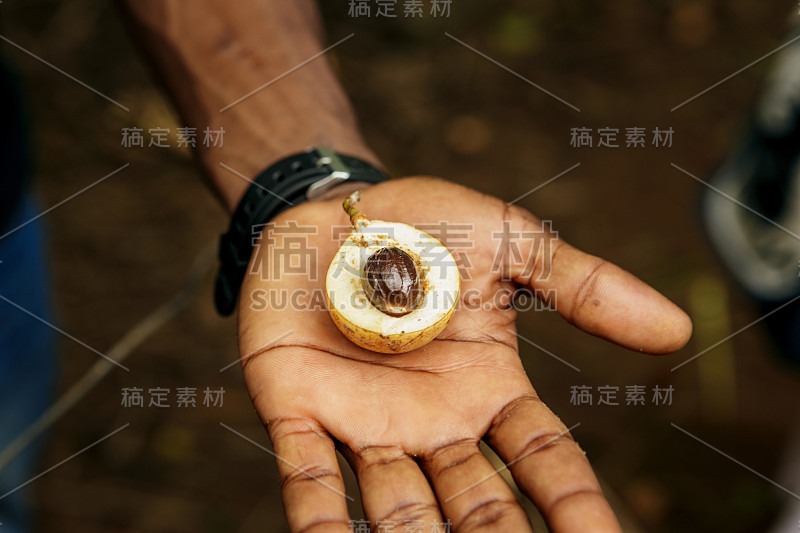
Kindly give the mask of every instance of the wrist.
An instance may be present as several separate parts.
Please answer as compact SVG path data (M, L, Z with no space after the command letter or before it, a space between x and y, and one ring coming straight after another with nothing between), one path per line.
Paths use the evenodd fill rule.
M233 212L254 178L272 164L288 156L308 150L311 146L325 146L341 154L359 158L379 168L383 168L378 158L366 145L356 132L341 132L335 136L328 133L321 133L317 128L310 128L291 139L280 139L272 138L267 134L260 136L244 136L238 135L239 128L230 121L225 129L225 146L204 148L199 154L202 163L225 208L229 213Z
M153 0L129 0L123 3L129 11L133 29L169 88L185 124L200 132L207 128L216 131L223 130L222 143L198 147L198 157L227 210L232 212L248 185L248 181L275 161L313 146L325 146L376 164L377 160L359 134L353 110L326 57L318 19L312 2L244 2L233 5L223 0L195 0L176 4Z

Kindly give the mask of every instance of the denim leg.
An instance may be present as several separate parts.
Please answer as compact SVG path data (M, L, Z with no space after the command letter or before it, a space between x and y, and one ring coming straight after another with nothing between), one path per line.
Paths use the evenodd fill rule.
M52 402L57 374L56 342L53 330L0 298L0 450L4 449L10 442L30 425ZM50 294L50 279L44 246L42 225L37 220L0 239L0 295L48 322L52 321ZM14 490L38 473L38 461L42 443L40 439L21 453L0 474L0 532L7 533L28 532L31 528L29 507L30 487ZM6 231L13 229L36 216L37 210L29 195L19 207Z

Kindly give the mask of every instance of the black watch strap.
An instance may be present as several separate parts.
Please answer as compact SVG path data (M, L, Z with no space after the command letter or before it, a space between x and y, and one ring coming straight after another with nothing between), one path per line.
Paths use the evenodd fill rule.
M255 243L264 224L285 210L306 200L315 198L337 184L345 181L377 183L390 179L384 173L361 159L342 155L325 148L313 148L305 152L286 157L267 168L256 177L240 201L232 217L228 231L221 236L219 251L220 268L216 281L214 299L217 312L224 316L230 315L235 309L239 291L243 282Z

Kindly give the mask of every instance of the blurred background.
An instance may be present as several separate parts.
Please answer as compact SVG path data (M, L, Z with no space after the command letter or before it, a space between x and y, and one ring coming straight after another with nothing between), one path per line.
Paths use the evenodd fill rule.
M580 166L519 202L541 218L552 220L562 239L630 270L687 310L694 319L695 336L680 353L658 358L633 353L581 333L548 311L532 311L520 317L520 333L582 370L576 371L523 342L520 353L537 392L573 431L594 466L628 531L763 532L775 517L786 494L670 425L674 423L766 476L774 477L788 435L798 423L800 374L781 363L765 331L757 324L675 371L671 369L759 318L755 309L722 270L700 228L698 196L702 186L671 166L671 162L706 180L728 150L770 64L766 60L674 112L670 109L778 46L798 8L795 1L695 0L637 2L453 1L449 18L390 19L348 17L348 1L336 0L323 6L331 44L354 31L356 36L330 56L357 109L366 138L394 175L433 173L511 201L576 164ZM59 326L102 352L180 286L195 255L227 227L227 216L204 186L188 150L174 148L179 119L128 38L114 5L86 0L4 0L0 5L1 34L130 108L127 113L13 47L3 46L4 56L23 76L35 145L35 187L43 209L53 205L127 162L131 166L46 215ZM155 532L286 531L276 468L271 455L220 426L221 422L265 447L270 444L247 395L238 365L219 371L237 358L235 319L220 319L212 309L210 274L193 304L140 347L126 362L131 372L115 370L51 430L40 469L50 467L127 422L130 427L33 483L38 531L150 531ZM60 391L76 381L98 359L96 354L62 338ZM172 148L127 148L121 145L121 129L170 127ZM572 128L619 128L618 148L584 148L570 146ZM170 408L122 406L122 388L170 388ZM445 31L581 109L579 113L505 71L445 35ZM176 389L194 386L198 391L197 408L176 408ZM619 386L619 406L597 405L597 386ZM645 148L625 148L625 129L646 128ZM583 385L594 390L594 405L573 405L572 389ZM225 389L222 407L202 406L202 389ZM625 389L645 386L645 406L625 406ZM654 128L673 129L672 147L652 146ZM671 405L653 405L655 386L673 388ZM358 498L352 475L348 477L348 492Z

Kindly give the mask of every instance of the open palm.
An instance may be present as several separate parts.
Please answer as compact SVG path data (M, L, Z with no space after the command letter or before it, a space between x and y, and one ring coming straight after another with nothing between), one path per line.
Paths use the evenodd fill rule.
M470 238L445 243L466 268L462 277L462 301L447 328L429 345L401 355L378 354L358 347L343 337L320 302L327 268L341 241L332 237L332 228L349 224L339 199L303 204L286 211L274 221L274 228L314 228L306 236L308 249L316 251L309 267L303 274L267 275L279 261L278 254L292 247L279 239L259 246L241 292L239 330L244 373L255 407L268 429L277 455L286 512L292 532L350 531L343 484L335 453L337 446L357 473L366 514L374 531L426 531L449 520L454 531L530 531L528 519L509 488L478 448L483 437L508 465L517 484L541 510L553 531L578 533L620 531L586 458L561 421L539 400L519 360L515 324L516 313L507 296L521 286L548 296L561 315L582 329L636 350L662 354L683 346L692 330L687 316L667 300L624 270L578 251L549 234L547 226L522 209L452 183L432 178L404 178L365 188L359 208L370 218L416 225L445 223L465 230Z

